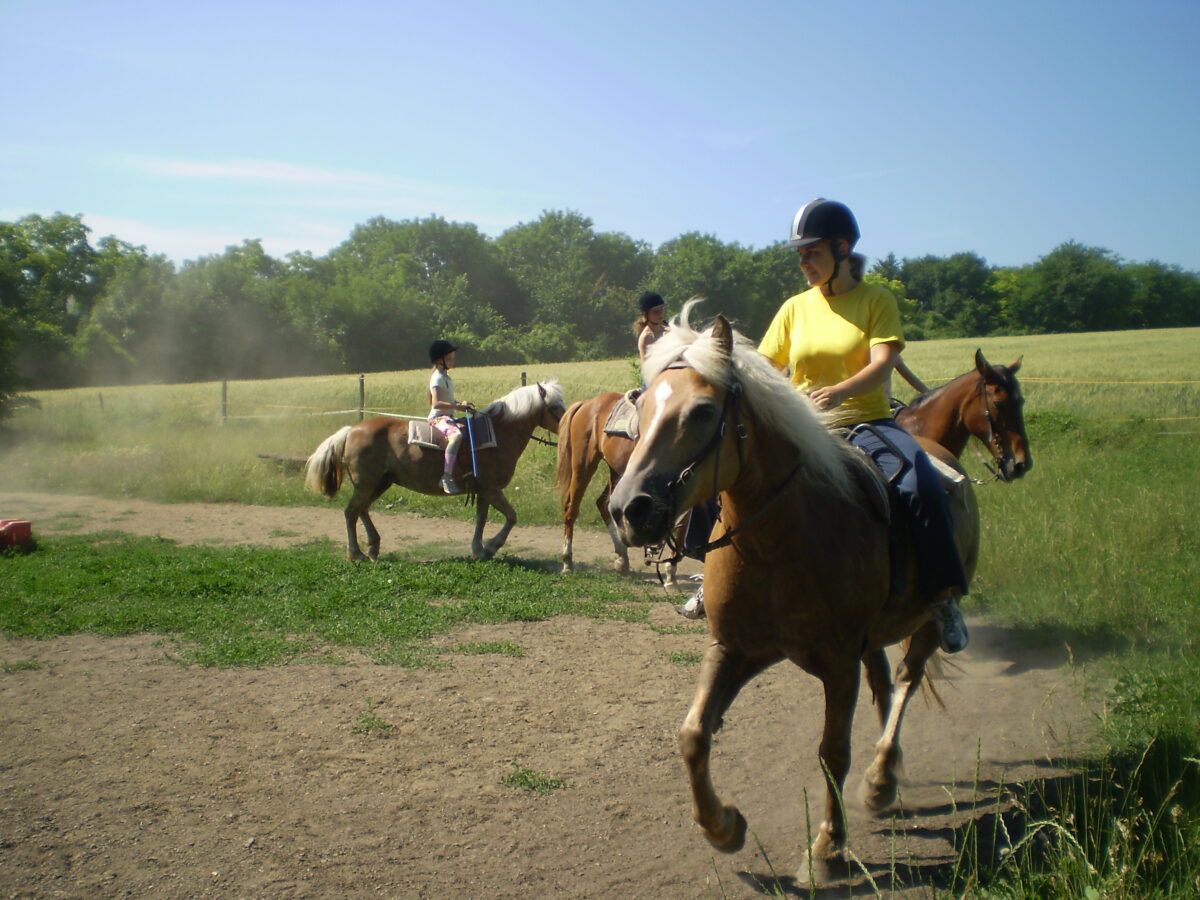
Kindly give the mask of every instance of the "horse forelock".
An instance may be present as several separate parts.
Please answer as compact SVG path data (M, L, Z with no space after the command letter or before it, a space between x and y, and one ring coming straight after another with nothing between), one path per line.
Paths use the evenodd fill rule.
M686 302L667 332L652 347L645 368L646 382L650 382L673 363L683 362L710 383L728 389L736 382L741 383L745 403L759 422L785 439L800 451L799 459L805 479L821 483L838 492L849 493L854 489L846 462L849 444L831 435L812 405L767 358L758 353L756 345L738 331L733 331L732 358L726 355L713 333L713 327L698 333L690 324L691 313L701 299L693 298Z
M489 404L482 412L499 421L519 421L540 414L544 404L546 407L563 406L563 391L561 385L555 380L519 387ZM546 397L543 401L543 390Z

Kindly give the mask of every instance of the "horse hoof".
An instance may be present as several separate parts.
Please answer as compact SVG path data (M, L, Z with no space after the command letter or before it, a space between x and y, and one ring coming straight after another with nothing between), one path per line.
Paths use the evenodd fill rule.
M379 547L373 547L368 550L367 558L372 562L377 562L379 555Z
M569 574L573 574L573 565L564 563L561 570L560 574L566 575Z
M829 856L815 856L810 850L805 855L800 867L795 876L797 887L812 887L823 886L846 881L851 875L850 866L843 852L839 851Z
M892 807L896 800L898 785L897 779L881 777L877 780L872 780L870 771L861 784L860 799L869 812L878 815Z
M355 551L347 554L348 561L352 563L365 562L369 561L367 556L360 551Z
M629 574L630 570L630 566L628 558L616 557L613 564L614 570L619 574Z
M717 830L705 832L706 838L714 848L723 853L735 853L741 850L744 846L748 826L745 817L736 807L725 806L722 812L721 821Z

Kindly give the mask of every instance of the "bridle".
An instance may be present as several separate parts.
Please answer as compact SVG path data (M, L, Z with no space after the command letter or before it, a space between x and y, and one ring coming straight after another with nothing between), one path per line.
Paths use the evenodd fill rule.
M996 429L987 391L987 380L981 375L978 382L979 393L983 415L987 426L987 437L982 441L988 448L992 455L995 468L982 458L981 454L976 453L981 463L992 475L994 480L1008 480L1002 473L1006 458L1005 451Z
M676 489L683 487L696 471L712 455L714 460L713 493L710 501L718 504L718 519L720 518L719 485L721 449L727 430L728 419L732 418L733 431L737 439L739 474L745 463L745 442L749 436L741 418L742 384L735 379L727 388L718 425L702 449L667 485L669 495L674 496ZM761 505L747 518L715 540L711 540L692 551L702 556L712 550L731 545L735 535L761 517L784 493L801 468L799 462L780 485L772 492L769 500ZM673 531L669 531L665 542L672 551L671 558L658 560L658 564L676 564L685 556L681 542L676 540ZM693 367L679 360L665 369L687 369Z

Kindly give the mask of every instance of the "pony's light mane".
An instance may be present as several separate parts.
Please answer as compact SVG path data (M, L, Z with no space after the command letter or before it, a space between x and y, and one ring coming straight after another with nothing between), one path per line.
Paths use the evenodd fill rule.
M503 397L490 403L482 412L498 421L521 421L540 414L543 404L540 393L539 386L546 391L546 406L563 405L563 393L561 385L555 379L543 383L519 387L511 391Z
M851 446L830 433L807 397L799 393L781 372L765 357L758 353L755 344L734 330L732 365L713 337L712 327L698 333L689 323L692 311L701 298L693 298L686 302L666 333L651 346L645 366L645 377L648 384L676 360L685 362L707 381L727 389L737 380L742 384L745 402L762 425L781 436L797 448L803 477L840 493L849 494L855 489L845 462Z

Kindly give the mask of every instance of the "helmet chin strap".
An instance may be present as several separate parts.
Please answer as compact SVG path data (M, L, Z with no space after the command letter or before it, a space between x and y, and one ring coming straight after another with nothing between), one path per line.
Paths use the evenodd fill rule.
M825 284L829 296L833 296L837 293L834 288L834 282L837 278L839 274L841 261L847 258L849 254L842 254L838 245L838 241L835 239L830 241L831 250L835 263L832 274Z

